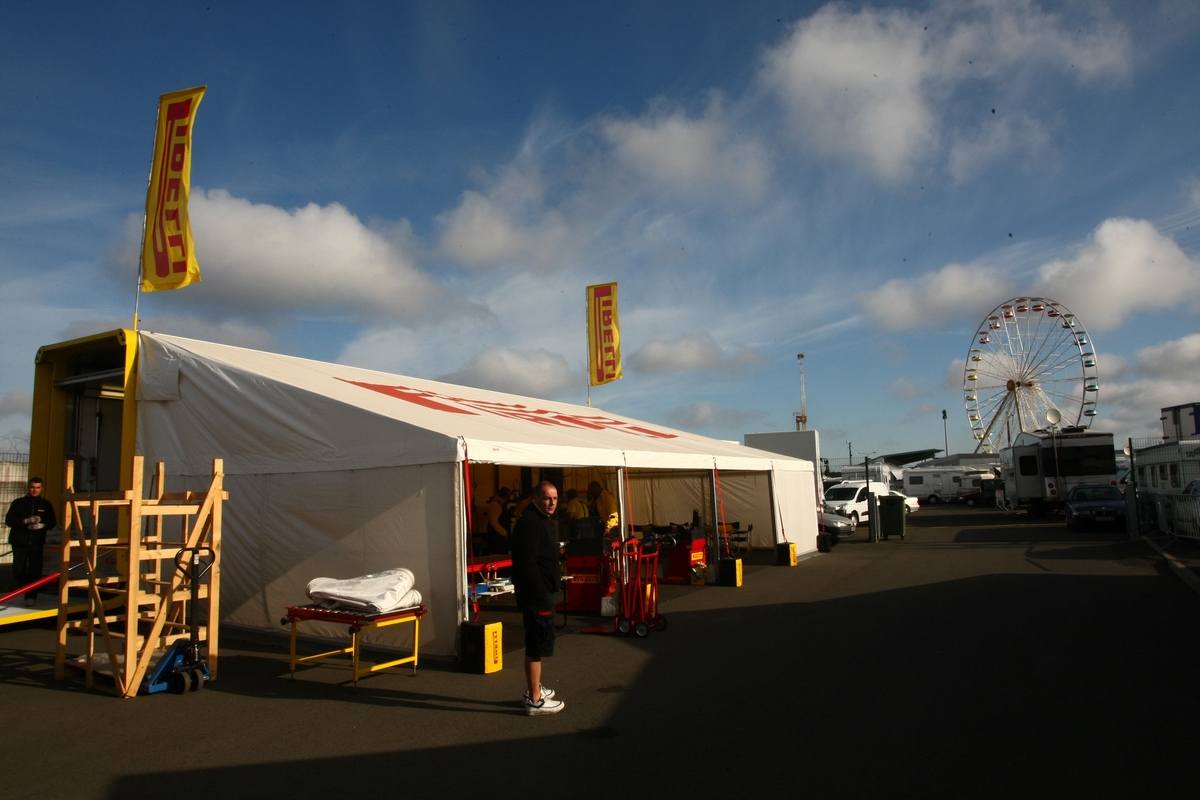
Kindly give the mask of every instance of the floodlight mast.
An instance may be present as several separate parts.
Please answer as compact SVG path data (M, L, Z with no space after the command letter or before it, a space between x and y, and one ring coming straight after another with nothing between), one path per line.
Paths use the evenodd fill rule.
M796 416L797 430L807 430L806 398L805 394L804 353L799 353L797 357L799 365L801 409L800 414Z

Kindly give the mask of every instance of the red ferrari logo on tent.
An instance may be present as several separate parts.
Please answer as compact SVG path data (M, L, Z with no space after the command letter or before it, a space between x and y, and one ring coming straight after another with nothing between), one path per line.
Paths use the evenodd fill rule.
M597 415L581 415L560 413L516 404L507 404L484 400L457 397L396 385L385 385L339 379L338 380L415 404L427 408L443 412L476 416L482 413L542 424L589 430L613 430L651 438L666 439L678 438L675 434L649 429L619 420Z

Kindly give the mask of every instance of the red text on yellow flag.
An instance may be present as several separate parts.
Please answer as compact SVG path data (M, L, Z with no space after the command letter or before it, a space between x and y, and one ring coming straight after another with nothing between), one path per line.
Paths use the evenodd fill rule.
M195 255L188 211L192 143L191 138L196 111L207 87L199 87L161 96L160 101L154 153L146 204L146 225L142 256L142 292L176 289L201 280L198 262Z
M622 375L622 370L617 302L617 283L587 286L588 341L589 345L589 384L596 386L620 379Z

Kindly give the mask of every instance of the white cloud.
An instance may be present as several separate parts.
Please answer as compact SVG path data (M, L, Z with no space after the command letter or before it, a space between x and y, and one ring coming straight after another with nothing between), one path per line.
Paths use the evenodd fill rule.
M0 431L0 452L28 452L28 439L30 432L30 418L32 406L32 393L23 389L11 389L0 394L0 420L3 420L4 426Z
M20 389L9 389L0 396L0 416L11 415L27 415L31 413L33 396L29 391Z
M1110 330L1118 327L1134 312L1164 310L1186 304L1194 312L1200 304L1200 260L1189 255L1147 221L1113 217L1101 224L1071 258L1053 260L1039 267L1030 295L1051 297L1067 306L1091 330ZM877 289L859 295L866 316L885 329L896 330L927 327L962 318L973 322L994 305L996 298L1012 296L1014 289L1004 270L992 266L952 264L915 278L892 279Z
M582 384L583 376L571 371L566 361L561 355L542 350L519 352L503 347L488 349L474 357L466 366L455 372L439 376L438 380L492 390L534 397L552 398L573 384Z
M1109 354L1098 357L1099 379L1098 415L1093 426L1097 430L1113 431L1120 437L1152 437L1161 435L1160 408L1200 402L1200 334L1189 334L1184 337L1141 349L1131 361Z
M1138 369L1141 373L1154 378L1176 380L1190 376L1196 376L1196 380L1200 382L1200 332L1179 339L1139 350L1137 354Z
M763 82L781 99L798 144L819 154L859 162L882 179L893 181L907 177L920 162L936 154L944 139L954 143L958 136L944 134L941 119L955 103L955 91L983 80L1007 86L1020 71L1056 69L1086 83L1125 78L1131 70L1132 49L1127 31L1112 22L1098 22L1086 28L1069 24L1029 2L979 2L971 3L938 3L927 13L895 9L864 8L858 12L832 3L799 22L784 43L766 53L762 69ZM965 176L979 168L970 158L989 159L1027 139L1010 132L971 137L976 144L959 150L952 160L954 173Z
M169 315L141 317L139 326L141 330L178 336L260 350L274 350L278 345L277 338L267 330L256 326L232 320L216 321L193 317ZM105 320L79 320L72 322L63 330L61 339L68 340L114 330L130 325L129 319L109 319Z
M1096 353L1096 360L1098 372L1101 379L1106 381L1110 380L1118 381L1124 378L1131 370L1131 365L1128 359L1111 353Z
M439 217L444 230L438 248L443 254L468 267L476 268L507 264L542 267L552 266L560 260L562 248L568 238L568 228L561 213L550 209L536 225L523 227L516 222L510 212L496 201L477 192L468 190L464 192L458 208Z
M1053 297L1067 305L1089 329L1110 330L1121 325L1134 312L1168 309L1200 299L1200 260L1187 256L1174 241L1160 233L1151 222L1115 217L1102 223L1074 258L1054 260L1041 267L1034 289L1037 294Z
M983 316L993 305L995 297L1008 295L1011 288L1007 278L1001 271L977 265L948 264L940 270L912 279L892 279L876 290L861 293L859 297L866 315L883 328L897 330L928 326L964 317L972 319Z
M711 401L701 401L689 405L676 407L667 413L667 418L671 424L684 429L709 428L717 427L724 428L733 428L759 420L766 416L764 412L759 411L724 408Z
M966 364L966 359L956 359L951 361L943 374L943 388L948 391L962 391L964 387L964 379Z
M708 332L685 336L674 341L654 340L648 342L626 357L626 361L635 372L653 374L658 374L705 370L716 370L726 372L736 372L750 365L760 363L762 358L756 351L741 345L724 351Z
M513 265L543 269L561 266L568 257L574 237L565 216L560 210L546 207L544 181L540 169L531 156L527 155L499 170L497 178L487 181L486 192L465 190L457 207L440 215L437 219L441 232L438 248L443 255L469 268L475 269L506 265Z
M423 316L440 293L438 286L415 268L405 222L387 233L369 228L340 204L310 205L290 210L233 197L223 189L193 192L189 205L203 282L188 289L187 299L256 314L265 309L293 308L344 309L373 317L408 318ZM135 263L140 219L129 218L121 250L109 255L112 271L125 275L128 263Z
M866 157L872 170L888 180L906 176L915 160L936 140L936 119L922 87L930 72L920 24L914 15L902 11L867 9L857 13L831 4L799 23L788 40L765 55L764 76L767 84L779 94L790 116L796 138L824 154L851 158Z
M888 393L897 399L906 400L916 399L922 395L923 391L918 381L901 376L895 379L887 388Z
M948 157L948 167L956 183L964 183L977 175L988 165L1015 150L1022 150L1031 157L1048 150L1051 143L1049 131L1045 125L1025 114L1004 115L973 134L963 134L951 145Z
M454 366L467 363L488 345L501 345L522 354L543 350L577 355L578 388L585 391L582 362L586 354L586 332L582 310L584 278L570 273L552 275L523 272L503 272L485 276L471 275L463 284L465 293L479 299L473 304L463 306L420 325L374 326L363 330L341 350L337 362L418 377L432 377L445 374Z
M1182 375L1174 379L1146 379L1120 383L1105 383L1101 380L1098 404L1099 415L1092 427L1098 430L1113 431L1121 437L1131 436L1138 437L1161 435L1160 408L1200 401L1200 381L1189 375Z
M947 27L948 35L931 48L937 59L938 76L944 80L970 80L977 73L987 77L997 77L1016 66L1035 65L1064 71L1086 84L1124 82L1131 75L1133 64L1133 44L1130 34L1123 25L1097 14L1092 25L1073 24L1057 15L1044 12L1031 0L981 0L973 3L944 3L934 9L934 15L959 12L961 16ZM929 14L926 22L937 24ZM963 67L978 67L974 71Z
M905 416L906 422L916 422L925 421L935 417L940 418L940 409L938 407L928 403L924 403L909 410Z
M608 119L601 124L603 135L613 147L618 160L641 176L667 188L681 196L692 199L698 194L732 193L739 198L752 201L760 200L768 186L771 170L769 156L763 144L754 138L736 137L724 118L723 105L715 96L705 114L699 118L691 118L681 111L667 112L657 108L641 118L628 120Z

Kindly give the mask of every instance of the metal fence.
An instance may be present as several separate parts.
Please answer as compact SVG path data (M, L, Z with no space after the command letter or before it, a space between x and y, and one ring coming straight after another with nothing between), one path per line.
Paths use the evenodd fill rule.
M28 454L12 453L0 453L0 514L6 513L12 501L26 493L29 459ZM7 565L12 562L11 549L7 542L7 527L0 526L0 560L0 564ZM9 576L5 575L0 581L0 585ZM9 571L6 566L2 571L7 574Z
M822 478L827 480L842 477L848 468L854 475L855 479L861 480L864 463L863 459L835 458L822 458ZM872 460L869 466L872 480L887 482L887 468L877 461Z
M1145 439L1129 439L1128 444L1131 456L1129 483L1136 486L1136 501L1139 529L1144 534L1162 531L1173 537L1200 541L1200 492L1191 484L1200 480L1200 437L1172 440L1156 437Z

